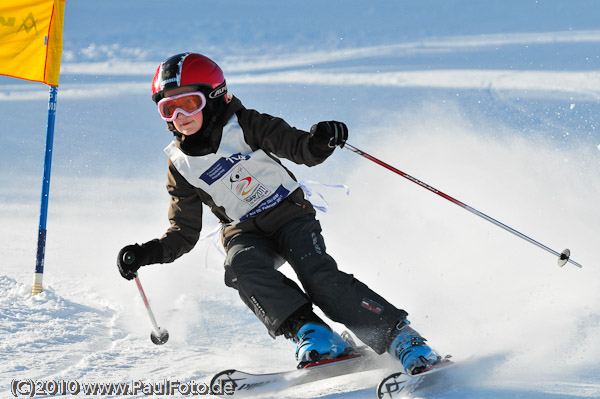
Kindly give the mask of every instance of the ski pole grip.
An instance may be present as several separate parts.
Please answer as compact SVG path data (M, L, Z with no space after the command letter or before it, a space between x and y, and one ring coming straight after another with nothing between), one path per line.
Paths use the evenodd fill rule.
M136 257L134 252L132 251L126 251L123 255L123 262L128 265L130 265L134 263Z

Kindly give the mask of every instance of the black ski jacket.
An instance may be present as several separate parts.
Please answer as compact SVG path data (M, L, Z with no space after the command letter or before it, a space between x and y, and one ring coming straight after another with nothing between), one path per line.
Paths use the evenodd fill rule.
M218 207L208 193L199 188L193 186L180 174L169 159L168 168L167 189L171 197L168 215L171 224L166 233L157 241L160 245L156 254L155 262L164 263L171 262L192 249L198 241L202 227L203 205L207 205L212 212L224 225L221 231L224 248L232 237L243 232L254 232L264 234L273 234L289 221L306 214L315 214L314 208L305 198L302 190L298 189L293 192L281 203L241 222L233 225L222 208ZM313 166L322 162L332 153L333 149L316 145L310 133L292 127L282 119L245 108L239 99L232 95L224 112L219 119L208 124L209 129L204 129L191 136L176 135L177 145L184 153L194 156L200 156L216 152L219 147L223 127L231 117L235 114L243 131L245 141L254 151L262 149L279 163L279 158L285 158L295 163ZM296 179L290 171L286 169L292 178Z

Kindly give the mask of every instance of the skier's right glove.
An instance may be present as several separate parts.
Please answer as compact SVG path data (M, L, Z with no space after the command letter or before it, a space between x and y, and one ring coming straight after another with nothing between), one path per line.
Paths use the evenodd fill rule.
M151 264L160 262L162 255L162 248L157 238L141 245L136 244L126 246L120 250L117 260L117 265L120 273L123 278L130 280L137 276L137 271L140 267Z

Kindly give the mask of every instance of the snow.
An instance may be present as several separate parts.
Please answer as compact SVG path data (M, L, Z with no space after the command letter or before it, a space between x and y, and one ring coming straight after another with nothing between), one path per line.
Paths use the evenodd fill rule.
M600 90L600 14L594 0L474 2L467 7L460 1L300 2L213 2L208 11L197 1L160 2L106 0L102 2L67 2L63 59L58 100L43 293L30 297L35 260L48 90L44 85L0 77L1 149L0 212L0 393L9 398L13 379L113 382L208 381L214 373L231 367L262 373L294 367L294 345L283 339L273 340L223 280L220 254L210 237L173 264L145 267L139 274L159 325L170 332L169 343L157 347L150 342L151 324L134 283L121 279L114 262L121 246L158 237L168 227L164 148L171 140L149 97L150 81L158 63L173 53L190 50L207 53L223 66L230 90L248 107L280 116L303 130L320 120L341 119L349 124L351 144L560 252L567 246L583 268L559 267L551 255L348 150L339 150L324 164L313 169L286 163L300 179L348 185L351 191L318 187L329 203L329 212L320 215L328 248L340 266L407 311L414 326L441 352L472 361L461 386L435 398L532 399L600 397L600 281L598 240L600 184L599 108ZM308 387L299 387L276 397L373 398L375 379L353 377ZM204 235L215 228L215 218L206 216Z

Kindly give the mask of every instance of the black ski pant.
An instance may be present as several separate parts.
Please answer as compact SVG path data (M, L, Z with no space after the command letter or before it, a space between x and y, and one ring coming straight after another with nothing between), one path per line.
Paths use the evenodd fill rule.
M334 259L327 254L320 224L312 214L295 219L276 232L269 234L256 232L239 234L233 237L227 246L227 256L225 262L225 285L235 288L246 305L251 309L267 328L270 334L275 337L281 324L295 311L308 304L313 304L320 308L329 319L343 324L363 342L380 354L386 351L397 324L407 316L406 312L395 307L353 276L339 270ZM277 260L282 258L289 263L298 277L304 291L293 281L277 270Z

